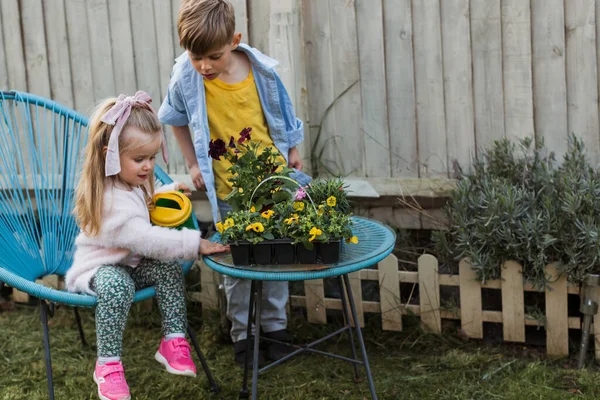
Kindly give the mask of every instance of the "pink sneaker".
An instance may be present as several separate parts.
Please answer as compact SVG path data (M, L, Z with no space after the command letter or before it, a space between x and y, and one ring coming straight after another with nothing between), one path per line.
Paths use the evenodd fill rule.
M93 376L94 380L98 386L98 395L101 400L130 400L131 398L129 388L124 376L124 371L122 363L119 361L117 362L109 362L101 365L97 362Z
M196 368L190 354L191 349L186 339L182 338L177 338L166 340L164 337L161 341L159 348L155 355L155 359L166 367L167 371L172 374L196 377Z

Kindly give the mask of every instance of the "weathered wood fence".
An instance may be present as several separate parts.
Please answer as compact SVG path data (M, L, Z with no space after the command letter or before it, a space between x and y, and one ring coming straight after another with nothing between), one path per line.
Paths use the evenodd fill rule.
M565 276L559 276L554 264L547 267L551 290L545 290L545 317L529 315L525 312L525 292L543 292L523 283L521 265L515 262L508 262L502 267L502 279L489 281L484 284L477 280L475 273L467 261L460 262L458 275L438 274L438 260L430 255L422 255L418 261L418 272L398 271L398 259L392 254L378 264L377 269L366 269L349 275L360 323L364 326L364 313L380 314L383 331L403 331L402 315L419 316L423 327L432 333L442 333L442 319L460 320L462 330L469 338L483 339L483 322L502 323L504 341L525 343L525 326L539 326L545 328L547 355L566 356L569 352L569 329L581 329L581 318L568 315L567 294L579 294L579 288L568 284ZM291 306L306 308L308 323L327 324L326 310L342 310L341 300L325 297L323 280L304 281L305 296L291 296ZM218 291L219 277L203 264L201 270L201 292L192 294L194 300L202 302L204 307L218 309ZM443 309L440 294L440 286L458 287L460 292L460 308ZM501 289L502 311L483 310L482 289ZM419 304L405 304L401 302L400 283L411 283L418 286ZM367 301L362 299L361 281L378 281L380 301ZM600 359L600 318L596 318L594 322L596 357Z
M390 255L379 263L376 269L366 269L349 275L360 324L364 326L364 313L380 314L382 329L388 331L403 331L402 315L418 316L424 329L433 333L442 333L442 319L460 320L462 330L469 338L480 339L484 337L483 322L503 324L503 341L525 343L525 326L539 326L545 328L547 354L553 356L565 356L569 354L569 329L581 329L580 317L568 315L568 294L579 294L579 288L568 284L566 278L559 275L554 265L547 265L547 274L550 278L550 290L543 291L545 298L544 317L529 315L525 312L525 292L543 292L523 283L521 265L515 262L508 262L503 266L501 279L488 281L484 284L477 280L475 273L467 261L460 262L458 275L438 274L438 260L430 255L423 255L418 260L418 271L399 271L397 257ZM306 308L308 323L328 324L326 310L342 310L341 299L325 297L323 280L304 281L305 296L290 296L290 306ZM199 302L207 309L219 309L220 275L198 261L201 277L200 291L188 293L191 300ZM501 289L501 311L483 310L482 289ZM458 287L460 292L460 307L444 308L440 293L440 286ZM380 301L363 301L361 287L362 281L378 281ZM418 304L407 303L401 301L400 283L408 283L418 287ZM594 320L593 327L596 358L600 359L600 317ZM60 289L64 286L56 276L50 276L39 282ZM28 302L30 297L26 294L13 289L13 300L17 302Z

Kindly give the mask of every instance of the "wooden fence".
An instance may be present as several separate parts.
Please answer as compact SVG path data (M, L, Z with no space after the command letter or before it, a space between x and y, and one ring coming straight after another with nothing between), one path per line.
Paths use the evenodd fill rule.
M503 341L525 343L525 326L538 326L545 329L547 354L553 356L567 356L569 352L569 329L581 329L580 317L568 316L567 299L568 294L579 294L579 288L568 284L566 278L559 275L554 265L547 266L551 289L543 292L523 283L520 264L509 261L502 267L502 279L489 281L484 284L477 280L475 273L467 261L460 262L458 275L438 274L438 260L430 255L422 255L418 261L418 272L398 271L398 259L392 254L378 264L377 269L366 269L349 275L360 323L364 327L364 313L380 314L382 327L385 331L403 331L402 315L418 316L424 328L432 333L442 333L442 319L460 320L462 330L469 338L480 339L484 337L483 322L503 324ZM306 308L308 323L327 324L326 310L342 310L341 300L325 297L323 280L304 281L305 296L291 296L291 306ZM203 264L201 270L201 292L193 293L191 298L209 309L217 309L219 276ZM545 316L526 314L525 309L525 292L545 293ZM489 311L482 308L482 289L500 289L502 311ZM440 286L458 287L460 292L460 307L444 308L440 293ZM361 286L362 281L378 281L380 301L363 301ZM401 300L400 283L413 284L412 293L418 284L418 304L403 304ZM596 358L600 358L600 318L595 318L594 323Z
M460 261L458 275L438 274L438 260L430 255L423 255L418 260L418 272L398 271L398 260L393 254L378 263L377 269L365 269L349 275L360 324L364 326L364 313L380 314L382 329L386 331L403 331L402 315L419 316L423 328L432 333L442 333L442 320L460 320L463 333L471 339L484 339L483 322L502 324L504 342L525 343L525 326L537 326L546 330L546 351L549 356L567 356L569 352L569 329L581 330L581 317L568 315L568 294L579 295L579 288L568 284L566 278L559 275L554 265L547 265L547 275L550 280L550 290L542 291L523 283L520 263L508 262L503 266L501 279L488 281L484 284L477 280L475 273L467 261ZM324 280L304 281L304 296L291 295L290 306L306 308L308 323L328 324L326 310L342 310L341 299L325 297ZM201 302L205 309L219 309L220 275L199 261L201 290L187 293L192 301ZM530 315L525 312L525 292L536 292L545 294L545 306L544 315ZM501 289L501 311L483 310L482 289ZM458 287L460 294L460 307L444 307L440 292L441 286ZM361 286L363 281L378 281L380 302L363 300ZM600 359L600 317L593 320L596 359ZM55 288L64 289L64 284L55 276L49 276L37 282ZM400 283L413 284L408 302L402 304ZM13 301L18 302L29 302L29 295L13 289ZM418 305L410 301L418 284Z
M600 161L599 107L598 102L599 26L600 0L231 0L236 10L237 28L250 44L281 61L278 71L292 96L297 112L308 128L303 153L307 166L314 145L313 160L320 168L337 174L371 178L452 176L455 163L466 167L477 147L490 145L495 138L542 137L550 149L563 153L569 132L584 138L594 165ZM0 5L0 89L18 89L53 98L86 114L97 100L118 93L146 89L158 103L165 93L174 57L183 52L177 43L176 18L180 0L1 0ZM168 135L172 162L168 171L172 174L186 174L186 169L172 136Z

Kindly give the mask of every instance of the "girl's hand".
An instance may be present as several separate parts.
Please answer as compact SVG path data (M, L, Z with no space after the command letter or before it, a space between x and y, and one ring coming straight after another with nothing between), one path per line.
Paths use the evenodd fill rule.
M204 239L200 239L200 245L199 254L203 255L207 255L229 251L230 251L230 247L219 243L211 242Z
M296 170L301 171L303 167L303 162L299 152L296 147L294 147L289 149L288 158L289 162L288 163L288 167L298 169Z
M186 185L182 183L177 183L175 187L175 189L176 191L183 190L183 194L184 194L189 197L190 197L192 193L190 188Z
M197 190L206 190L206 186L198 165L196 164L190 168L190 174L194 185Z

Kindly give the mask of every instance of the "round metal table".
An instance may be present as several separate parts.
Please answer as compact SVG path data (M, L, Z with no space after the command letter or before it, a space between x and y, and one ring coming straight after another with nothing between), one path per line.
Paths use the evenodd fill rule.
M275 366L302 352L308 352L320 354L343 360L353 364L356 379L358 376L357 365L364 365L372 398L377 399L360 325L352 326L348 311L352 312L352 320L358 321L356 310L350 284L347 274L373 265L382 260L392 252L396 238L393 230L380 222L360 217L352 217L354 223L352 230L359 240L359 244L343 244L339 262L335 264L248 265L244 266L234 265L230 253L217 254L203 257L205 264L212 269L223 274L240 279L247 279L252 281L249 301L247 337L251 337L252 329L251 320L254 312L256 334L254 338L254 353L252 383L252 399L257 399L258 374ZM283 358L262 368L258 367L259 344L260 340L261 302L255 302L255 298L262 299L262 281L298 281L327 278L338 277L339 281L343 313L346 322L344 327L312 343L300 346L279 342L296 349ZM313 349L314 346L334 336L347 331L351 343L353 359ZM248 363L246 363L240 397L248 397ZM362 362L357 356L352 331L354 327L362 357ZM220 241L220 234L216 234L209 240ZM271 342L278 342L273 339L262 338ZM248 350L250 350L250 340L248 340Z

